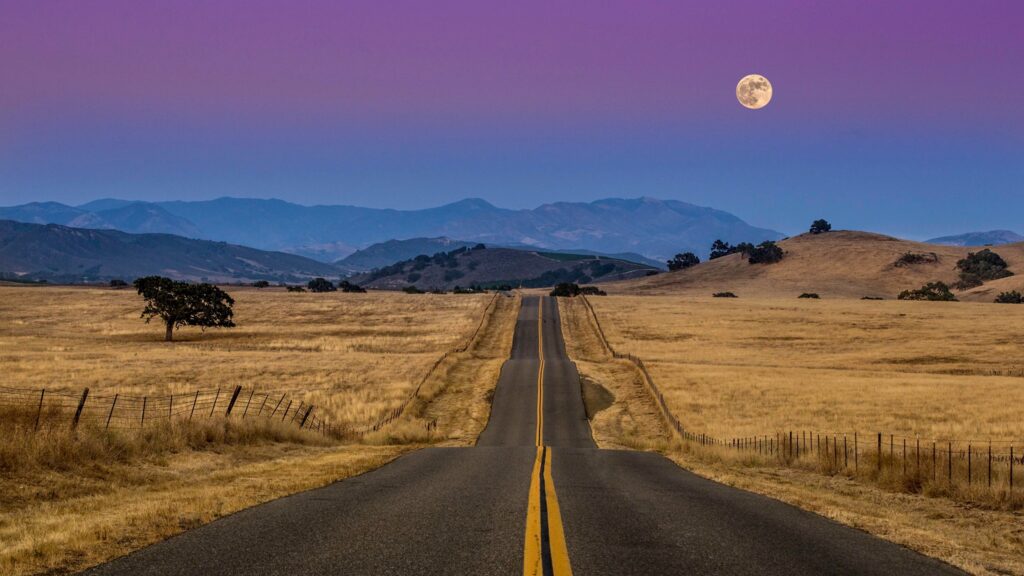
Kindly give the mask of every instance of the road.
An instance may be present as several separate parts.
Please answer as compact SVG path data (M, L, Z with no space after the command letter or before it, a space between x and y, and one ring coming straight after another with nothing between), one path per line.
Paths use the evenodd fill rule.
M699 478L654 453L597 449L583 408L575 366L566 356L555 302L549 298L525 298L517 324L511 357L502 368L489 422L474 448L425 448L374 471L319 489L287 497L228 516L86 572L93 575L363 574L482 575L545 574L608 575L655 574L750 575L926 575L963 574L948 565L777 501Z

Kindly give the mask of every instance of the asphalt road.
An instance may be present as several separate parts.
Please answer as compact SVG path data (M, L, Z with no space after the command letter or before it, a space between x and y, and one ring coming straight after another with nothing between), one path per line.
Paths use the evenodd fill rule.
M86 572L95 575L345 574L506 575L530 572L534 554L543 573L589 575L668 574L739 575L942 575L962 572L911 551L773 500L698 478L657 454L596 449L583 408L575 366L566 357L554 300L526 298L517 325L512 355L502 369L488 425L474 448L432 448L413 453L375 471L319 489L283 498L224 518Z

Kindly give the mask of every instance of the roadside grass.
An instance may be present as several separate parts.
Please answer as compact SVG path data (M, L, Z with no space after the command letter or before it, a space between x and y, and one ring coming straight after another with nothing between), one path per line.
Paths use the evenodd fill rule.
M160 342L158 331L138 320L139 300L130 292L88 288L0 287L0 355L11 384L75 392L86 386L105 393L161 394L239 383L302 398L354 428L374 423L379 415L405 402L432 365L444 356L404 415L377 432L361 436L327 437L278 420L213 417L153 421L140 430L107 429L86 420L74 430L66 417L45 418L37 431L35 406L0 406L0 574L72 573L252 505L362 473L429 443L467 443L465 427L451 426L465 414L447 414L446 408L477 412L496 383L497 369L508 355L519 299L503 297L483 316L492 295L288 294L281 291L231 290L236 299L237 333L185 331L173 345ZM483 320L482 330L464 352L450 353L462 348Z
M775 300L716 303L709 299L607 297L590 299L615 350L635 353L643 358L674 413L693 431L705 426L723 437L734 428L751 435L779 430L834 426L840 414L850 429L878 428L907 434L917 430L948 433L1005 433L1011 439L1022 422L1001 417L1008 411L983 394L1004 391L1001 381L1019 365L1020 350L1002 358L991 350L1021 330L1019 319L1002 317L996 306L951 315L927 306L891 306L872 310L874 302L814 303L814 308ZM782 462L777 453L770 456L718 446L704 446L671 438L635 368L625 372L606 350L584 305L575 299L559 299L567 350L580 368L581 376L601 384L643 425L624 426L610 419L593 418L594 435L601 446L656 450L699 475L788 502L946 561L975 574L1024 574L1024 514L992 496L1007 489L1007 477L996 474L993 491L977 482L973 487L930 480L931 455L927 450L922 474L917 474L913 455L906 476L896 464L877 474L874 459L838 466L834 457L807 456ZM933 385L914 390L965 403L937 413L915 401L898 403L908 379ZM875 377L867 390L843 387L845 372L861 370ZM790 350L780 343L816 339L829 368L823 369L820 355L807 351L808 343ZM875 337L866 326L887 324L885 334ZM791 382L809 372L818 377L813 387L804 380ZM963 463L953 460L955 476L964 477ZM1008 399L1013 404L1024 392L1019 385ZM949 372L968 375L956 384ZM971 334L971 340L957 339L950 334ZM909 339L905 347L893 344L901 338ZM883 357L885 369L872 368ZM743 378L746 371L755 371L757 376ZM744 386L765 392L754 394Z

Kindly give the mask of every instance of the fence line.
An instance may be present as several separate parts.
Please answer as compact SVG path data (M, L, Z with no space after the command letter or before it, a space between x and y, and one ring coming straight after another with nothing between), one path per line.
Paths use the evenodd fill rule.
M80 394L51 389L20 388L0 386L0 409L16 410L22 414L30 414L34 432L46 427L69 426L73 429L83 424L91 424L106 430L143 430L159 421L189 421L216 417L246 419L261 418L269 420L274 416L262 409L269 401L276 401L278 406L287 399L292 402L286 393L258 392L254 386L243 396L243 386L235 386L229 395L221 388L176 394L133 396L117 393L109 395L91 393L87 387ZM349 429L332 424L315 413L315 405L305 405L301 420L296 413L288 422L300 429L309 430L327 436L340 437L350 433ZM250 415L250 408L254 402L260 404L260 411Z
M614 358L630 361L642 375L642 380L669 428L682 441L704 446L714 446L773 460L783 465L814 464L825 473L876 478L888 477L902 482L914 491L920 491L925 484L952 492L962 492L965 483L969 497L976 487L985 489L998 500L1008 502L1012 505L1024 495L1016 478L1024 464L1024 453L1014 441L935 439L875 432L867 435L854 431L780 431L769 434L723 438L686 429L672 412L642 359L632 354L617 352L610 343L593 306L584 294L582 299L605 350Z

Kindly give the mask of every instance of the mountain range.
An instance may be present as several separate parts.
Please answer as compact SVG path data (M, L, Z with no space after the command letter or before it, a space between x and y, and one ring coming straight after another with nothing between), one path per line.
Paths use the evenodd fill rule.
M190 239L168 234L131 234L119 231L76 228L51 224L31 224L0 219L0 279L41 280L62 283L94 282L121 279L129 281L139 276L158 275L193 281L230 282L262 280L292 282L303 282L315 276L333 277L339 274L333 265L282 252L271 252L220 242Z
M733 242L756 242L783 237L776 231L752 226L730 213L678 201L649 198L600 200L588 203L558 202L522 210L500 209L481 199L469 199L434 208L415 210L378 209L336 205L305 206L274 199L224 198L205 201L133 202L106 198L75 207L48 201L0 209L0 218L25 222L118 230L134 233L158 232L294 253L330 263L372 244L389 240L428 237L458 238L461 242L533 247L543 249L589 250L601 253L634 253L661 261L679 252L691 251L704 257L715 238Z
M927 241L928 243L954 246L973 246L1000 245L1014 243L1024 241L1024 236L1008 230L991 230L993 231L975 232L971 232L957 235L945 236L931 239Z

